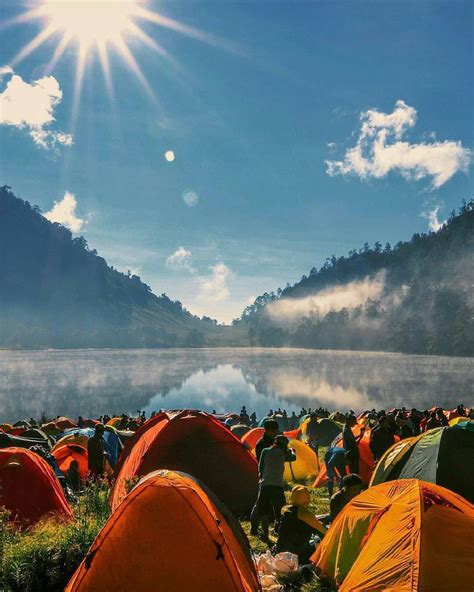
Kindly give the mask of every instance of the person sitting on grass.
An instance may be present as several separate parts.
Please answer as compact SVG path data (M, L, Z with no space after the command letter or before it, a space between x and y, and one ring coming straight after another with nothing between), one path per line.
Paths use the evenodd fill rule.
M308 508L310 501L310 493L307 487L301 485L297 485L293 487L291 494L291 505L286 508L281 519L276 548L277 553L288 551L298 556L299 564L304 565L308 564L311 556L315 550L315 544L309 541L314 534L323 537L326 531L325 527Z
M286 503L284 491L285 483L283 478L285 462L292 462L296 460L296 456L292 449L288 449L289 439L282 435L277 435L271 448L265 448L261 453L259 465L259 473L260 477L258 498L256 503L257 509L257 514L261 521L263 533L263 540L269 544L269 524L274 519L276 531L278 528L282 509ZM255 530L253 528L250 533L255 534Z
M66 476L69 485L74 493L78 493L81 488L81 480L79 470L79 465L77 460L72 460L67 471Z
M362 491L363 485L361 477L357 474L351 474L343 477L342 482L342 488L330 498L330 519L332 523L336 517L347 504Z

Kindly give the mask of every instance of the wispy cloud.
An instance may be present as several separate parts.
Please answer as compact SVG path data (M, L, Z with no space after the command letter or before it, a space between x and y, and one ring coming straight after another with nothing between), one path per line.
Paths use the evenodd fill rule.
M60 130L45 129L55 121L54 110L62 99L62 91L57 80L52 76L47 76L29 83L25 82L20 76L15 74L11 66L2 66L0 70L0 83L5 76L10 76L5 88L0 94L0 124L15 127L22 130L27 130L30 136L38 147L49 150L58 150L59 146L69 146L73 144L73 136Z
M62 200L58 202L55 202L51 210L45 213L44 216L46 218L51 222L59 223L66 227L74 233L78 233L84 225L84 220L80 218L76 215L77 201L74 195L70 192L66 191Z
M339 311L345 308L349 310L365 304L370 299L378 299L382 294L384 286L384 273L380 272L373 278L367 277L363 280L340 285L335 285L303 298L284 298L276 300L267 305L266 312L273 322L279 325L288 327L299 323L302 318L309 316L324 316L331 311Z
M429 210L427 210L422 213L422 216L428 220L429 230L436 232L442 228L446 221L446 220L439 221L439 212L442 206L438 205Z
M192 266L192 255L191 251L187 250L181 245L174 253L167 257L166 262L166 266L171 269L176 270L185 270L194 273L196 270Z
M199 279L200 283L200 297L212 301L224 301L230 299L230 291L227 282L233 274L230 270L224 263L220 262L215 265L211 266L211 275Z
M365 180L371 178L383 178L392 171L397 171L407 180L418 180L431 176L433 188L438 188L459 171L467 171L472 155L470 150L462 146L461 142L448 140L442 141L411 143L401 140L407 130L416 126L417 111L402 100L398 100L392 113L387 114L371 108L360 115L361 127L356 145L346 151L343 160L325 160L329 176L354 174Z

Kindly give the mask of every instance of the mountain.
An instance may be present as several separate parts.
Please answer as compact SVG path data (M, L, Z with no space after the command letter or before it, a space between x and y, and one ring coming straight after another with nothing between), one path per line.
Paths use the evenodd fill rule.
M234 326L246 326L251 344L266 346L287 346L330 349L376 350L423 354L474 356L474 201L472 200L450 215L449 219L438 231L425 234L414 234L410 241L397 243L394 247L377 242L372 248L367 243L357 251L352 251L346 256L329 258L319 270L314 268L296 284L258 297L253 304L245 309L240 319L234 320Z
M235 328L222 326L206 317L200 319L184 309L179 301L173 301L164 294L157 296L135 275L122 273L110 266L95 250L91 250L83 237L74 237L68 229L43 217L39 208L16 197L7 185L0 189L0 347L9 348L145 347L204 346L228 345L231 341L238 344L242 335L247 343L246 331L235 332Z

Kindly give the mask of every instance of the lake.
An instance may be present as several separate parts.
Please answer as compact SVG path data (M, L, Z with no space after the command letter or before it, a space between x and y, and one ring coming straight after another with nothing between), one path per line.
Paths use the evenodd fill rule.
M262 417L271 408L285 407L289 411L320 406L343 410L402 406L424 408L439 405L450 408L462 402L467 406L474 404L474 358L415 356L387 353L251 348L222 348L218 349L28 351L0 351L0 421L14 421L20 418L39 417L43 412L49 416L97 416L106 412L110 414L132 413L140 409L149 412L160 409L197 408L209 411L238 411L242 404Z

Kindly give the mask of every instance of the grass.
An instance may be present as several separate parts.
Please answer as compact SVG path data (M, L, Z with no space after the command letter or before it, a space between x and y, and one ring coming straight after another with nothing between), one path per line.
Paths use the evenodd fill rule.
M72 575L86 554L90 546L110 515L110 510L108 501L109 489L105 483L96 483L88 486L72 505L74 517L73 521L59 521L53 518L46 518L35 526L25 531L19 531L8 524L8 514L0 509L0 592L58 592L63 590ZM303 584L301 578L293 577L281 579L286 592L299 590L305 592L328 591L315 576L311 581ZM329 501L325 487L315 490L311 489L311 501L310 508L316 515L328 512ZM250 534L250 524L247 520L240 523L248 537L252 550L257 554L266 552L269 548L262 540ZM291 484L286 494L289 503Z
M32 528L25 531L18 531L9 524L7 515L4 511L0 516L0 591L5 592L51 592L63 590L73 573L84 557L93 541L109 516L108 491L107 487L100 483L87 487L84 493L73 505L74 521L61 521L47 517Z

